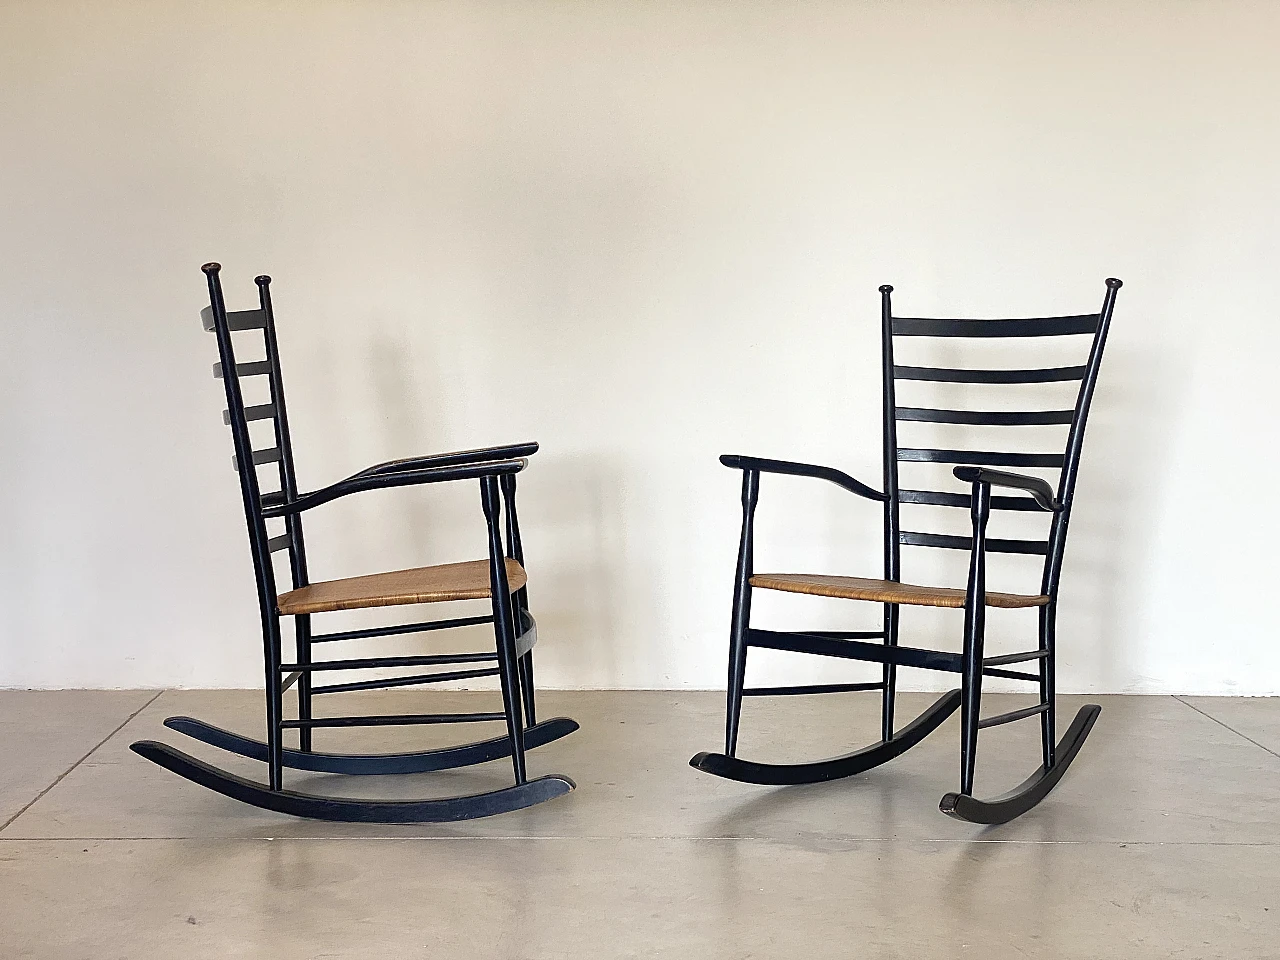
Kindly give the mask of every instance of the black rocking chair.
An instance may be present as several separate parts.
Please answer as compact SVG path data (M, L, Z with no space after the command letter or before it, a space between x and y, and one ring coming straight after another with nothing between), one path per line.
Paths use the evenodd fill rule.
M266 674L266 743L185 716L165 720L170 729L235 754L267 763L266 785L232 774L157 741L132 743L136 753L198 784L251 805L288 814L325 820L393 823L457 821L524 808L570 792L576 785L563 775L526 778L525 750L562 738L578 728L572 719L535 720L532 653L537 631L529 610L515 499L515 477L539 445L530 443L403 459L373 466L330 486L302 495L297 491L268 278L258 276L259 308L245 311L226 311L216 262L204 265L211 305L202 314L205 328L216 334L220 360L213 373L224 381L228 408L223 417L231 429L260 602ZM309 581L300 514L340 497L367 490L458 480L478 480L488 533L488 559L315 583ZM473 795L415 800L371 800L314 795L282 789L282 769L357 775L423 773L477 764L506 756L514 762L515 786ZM312 712L313 696L494 676L500 676L504 712L315 717ZM312 750L312 731L319 728L504 721L507 735L462 745L411 753L363 754L326 753ZM492 622L497 652L313 660L313 644L414 633ZM313 635L310 616L330 611L468 599L489 599L489 614ZM454 670L316 685L313 674L338 671L446 666ZM265 359L236 362L232 333L259 330L265 338ZM293 589L278 596L271 554L287 550ZM241 378L266 377L267 403L245 406ZM280 617L293 616L297 662L282 662ZM252 447L250 421L271 420L274 445L263 450ZM259 486L258 467L275 463L280 489L264 493ZM297 685L297 719L284 718L283 693ZM284 730L298 730L298 749L283 747ZM268 520L281 524L280 533L269 532ZM506 519L505 551L500 527Z
M1086 421L1120 281L1110 278L1100 312L1086 315L1016 320L903 319L892 314L890 286L882 286L883 438L883 493L831 467L734 455L721 456L722 464L742 471L743 520L731 621L725 754L699 753L689 761L694 768L736 781L780 785L826 781L858 774L894 758L921 741L959 707L961 711L960 791L944 795L939 808L954 818L982 824L1005 823L1035 806L1058 782L1079 751L1101 710L1098 705L1083 705L1060 742L1055 737L1055 617L1064 549ZM755 574L753 567L753 523L762 472L817 478L884 505L884 579L799 574ZM735 757L742 696L803 694L876 689L882 692L881 741L841 757L806 763L772 765ZM897 365L893 356L896 337L1052 337L1091 334L1091 347L1085 365L1035 369L956 369ZM906 380L972 384L1028 384L1080 381L1074 409L1024 412L923 409L896 405L895 382ZM750 627L751 596L754 588L883 603L882 630L781 632ZM1064 454L1052 454L904 448L897 441L898 421L994 426L1068 425ZM972 796L979 729L1039 715L1044 764L1011 792L987 801ZM883 664L881 681L744 689L747 652L752 646ZM965 609L963 649L959 654L898 645L899 609L902 604ZM969 550L969 572L966 589L918 586L900 582L901 545ZM913 721L894 731L896 669L901 666L961 673L961 689L949 691ZM1039 641L1034 650L984 658L985 607L1039 608ZM1039 595L986 592L987 552L1039 555L1045 557ZM972 537L902 530L899 519L902 504L969 507L972 521ZM997 716L979 716L983 675L1038 683L1038 704ZM908 461L955 465L953 476L972 486L969 493L901 489L897 464ZM1049 530L1046 540L987 539L990 510L1049 512ZM1056 492L1045 480L992 467L1058 468ZM1006 669L1010 664L1037 661L1035 673ZM992 496L992 486L1022 492L1017 496Z

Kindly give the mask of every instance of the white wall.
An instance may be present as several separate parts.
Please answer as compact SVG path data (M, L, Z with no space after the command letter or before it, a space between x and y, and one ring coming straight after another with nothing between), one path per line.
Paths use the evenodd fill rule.
M1276 403L1280 5L1271 2L805 3L9 2L0 7L0 686L255 686L262 676L254 591L210 337L199 329L203 260L222 260L232 308L254 305L253 274L273 274L299 469L309 487L389 457L533 437L544 445L521 484L532 597L542 630L538 676L549 686L712 687L722 684L740 480L715 460L729 450L827 462L879 483L878 283L894 282L901 313L1009 316L1096 310L1106 275L1125 279L1085 453L1063 591L1061 690L1280 693L1274 590ZM316 512L309 543L319 578L484 554L476 490L372 493ZM758 566L876 575L878 509L812 481L765 480ZM773 623L869 622L875 609L772 596L757 607ZM829 663L760 655L752 675L782 681L818 676ZM955 642L958 612L908 618L908 637ZM938 685L946 678L909 671L905 684ZM1031 623L1008 613L997 640Z

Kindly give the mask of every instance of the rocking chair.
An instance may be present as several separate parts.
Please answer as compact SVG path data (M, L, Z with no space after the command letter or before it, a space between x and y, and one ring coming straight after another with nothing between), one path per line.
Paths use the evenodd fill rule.
M515 478L539 444L527 443L411 458L375 465L331 486L300 495L296 483L268 277L258 276L259 309L227 312L216 262L204 265L211 305L202 313L205 329L215 332L220 360L213 373L224 381L227 403L224 419L231 429L260 602L266 674L266 743L187 717L168 717L165 726L199 741L268 764L266 785L230 773L157 741L132 743L136 753L191 781L251 805L296 816L326 820L393 823L458 821L524 808L570 792L576 785L567 777L552 775L530 780L526 775L525 751L558 739L578 729L573 719L559 718L536 722L532 654L537 629L529 612L522 548L515 506ZM458 480L478 480L488 535L488 559L426 567L325 582L309 581L300 514L337 498L362 491ZM355 775L422 773L477 764L510 755L514 769L515 785L474 795L414 800L373 800L316 795L283 789L283 769ZM500 679L504 712L315 717L312 710L314 696L478 678L497 674ZM506 736L422 752L373 754L326 753L312 749L312 732L319 728L506 721ZM472 626L493 623L496 652L314 660L313 645ZM489 614L313 635L311 616L331 611L468 599L489 599ZM317 673L442 666L462 669L324 684L312 682ZM265 339L265 359L237 363L232 333L259 330ZM240 380L265 376L269 402L245 406ZM287 550L293 589L278 595L271 554ZM285 615L294 618L297 662L282 662L281 620ZM274 446L254 449L249 422L271 420ZM260 490L258 467L275 464L280 489L267 493ZM297 685L297 719L284 718L283 694ZM282 745L286 728L299 731L296 750ZM268 528L268 520L283 525L275 535ZM505 550L500 527L505 518Z
M987 824L1004 823L1030 810L1050 792L1077 755L1102 708L1083 705L1060 742L1055 739L1055 625L1060 576L1085 426L1120 281L1110 278L1100 312L1086 315L1016 320L905 319L892 314L891 286L882 286L883 493L831 467L734 455L721 456L722 464L742 471L743 520L731 618L725 753L699 753L689 761L694 768L736 781L775 785L810 783L847 777L883 764L917 744L958 708L961 712L960 789L941 798L941 811L959 820ZM762 473L825 479L854 494L884 504L884 579L803 574L756 574L753 568L753 525ZM743 696L790 695L880 689L882 696L881 740L870 746L837 758L798 764L759 763L735 756ZM1021 338L1091 335L1091 347L1084 365L1035 369L959 369L897 365L893 347L896 337ZM1024 412L931 409L897 406L894 384L906 380L969 384L1036 384L1077 380L1080 384L1073 409ZM782 632L752 628L750 622L752 592L755 588L883 603L882 630ZM896 431L899 421L990 426L1063 425L1068 427L1064 453L1018 453L900 447ZM1011 792L987 801L973 797L978 730L1034 716L1040 717L1043 766ZM746 654L752 646L883 664L881 681L745 689ZM962 608L965 612L961 654L898 645L901 605ZM900 581L900 548L904 545L969 551L968 581L965 589L919 586ZM896 671L899 666L961 673L961 688L948 693L900 730L894 726ZM1039 609L1039 641L1034 650L984 657L985 616L987 607ZM985 586L988 552L1044 556L1040 592L1034 595L988 592ZM970 508L972 537L902 530L899 510L903 504ZM1035 682L1040 696L1036 705L995 716L980 716L981 686L984 675ZM1046 540L987 539L987 524L992 510L1048 512L1049 528ZM971 487L969 493L901 489L897 465L909 461L955 465L953 475ZM993 468L1057 468L1056 492L1044 479ZM1036 661L1037 672L1006 669L1013 663ZM1026 495L992 496L992 486Z

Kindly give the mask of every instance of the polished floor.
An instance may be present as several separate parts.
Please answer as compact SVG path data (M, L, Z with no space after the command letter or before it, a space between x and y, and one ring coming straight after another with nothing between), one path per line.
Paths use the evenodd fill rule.
M250 733L261 730L260 695L246 691L0 692L0 956L7 958L433 958L766 958L1233 958L1280 957L1280 700L1102 696L1103 714L1075 766L1042 806L1010 825L985 829L951 821L936 808L957 777L958 727L954 717L923 744L885 767L851 780L800 788L762 788L726 782L692 771L686 760L721 740L722 695L672 692L548 692L540 695L540 715L573 715L583 729L530 754L531 774L559 772L576 779L578 791L540 807L482 821L440 826L367 826L297 821L247 808L178 779L128 751L135 738L183 741L160 723L168 715L189 714ZM758 759L819 758L871 741L878 727L874 693L748 701L740 754ZM509 782L510 764L497 761L471 770L404 778L340 778L292 774L287 783L308 790L388 797L473 792ZM1037 723L1032 720L983 732L979 758L979 794L996 794L1022 780L1038 764ZM492 694L387 692L365 696L360 710L395 712L479 707ZM390 749L440 742L446 731L418 730L335 731L317 747ZM259 765L197 747L193 752L260 778ZM903 695L903 722L931 698ZM1016 708L1019 698L991 696L991 713ZM1063 717L1084 698L1063 697Z

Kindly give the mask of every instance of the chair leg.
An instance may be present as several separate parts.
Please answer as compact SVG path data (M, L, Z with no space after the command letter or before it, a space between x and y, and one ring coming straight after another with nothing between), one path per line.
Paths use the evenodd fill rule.
M311 632L310 615L299 615L294 618L297 663L304 665L311 664ZM298 716L300 720L310 720L312 716L311 672L304 671L298 678L297 689ZM299 727L299 752L312 753L312 729L308 727Z
M1047 707L1041 715L1043 765L1045 770L1052 769L1056 760L1056 723L1055 712L1056 690L1055 636L1056 628L1056 603L1050 603L1039 610L1039 627L1040 649L1048 652L1040 662L1040 700Z
M966 619L961 698L961 779L960 794L972 795L975 772L977 743L980 716L983 646L983 626L981 613L974 619L967 612Z
M759 489L759 471L743 471L742 503L743 507L743 523L735 578L728 667L725 756L735 756L741 710L747 654L747 635L749 626L751 599L750 579L753 567L753 524Z
M283 679L281 675L281 638L279 617L272 613L263 615L264 657L266 669L266 731L268 751L268 782L270 791L282 790L283 750L283 729L281 725L283 709Z
M887 743L893 740L896 685L896 664L884 663L882 671L882 740ZM889 646L896 646L898 641L899 606L895 604L884 604L884 643Z
M726 756L735 757L741 711L747 654L747 628L750 606L750 589L748 585L742 592L735 591L730 640L727 691L726 734Z
M526 783L525 745L524 730L521 714L520 682L516 651L516 638L512 598L509 588L499 522L498 482L493 476L480 479L483 508L489 535L491 601L498 658L498 666L516 784Z
M533 660L532 650L519 658L518 663L519 678L525 717L525 723L530 727L536 725L536 711Z
M531 647L517 659L521 694L524 710L526 726L531 727L536 725L536 703L533 658L533 652ZM524 627L528 609L527 588L521 588L515 595L514 613L517 636ZM509 527L509 538L511 529L517 529L512 523Z
M986 601L985 576L985 530L990 508L990 487L984 484L975 486L971 511L975 522L970 568L967 586L962 664L961 739L961 795L971 795L973 790L980 713Z
M524 558L516 509L516 480L514 474L504 474L499 481L506 522L506 547L508 556L523 566ZM518 665L521 695L527 727L536 726L536 711L532 651L528 649L519 659ZM527 587L523 587L515 593L514 612L516 635L519 636L524 626L528 608L528 596Z
M525 742L525 732L521 714L520 683L519 670L515 649L515 638L511 620L509 601L504 606L496 597L493 604L495 619L495 636L498 652L498 664L509 738L512 745L512 755L515 783L522 784L526 781Z

